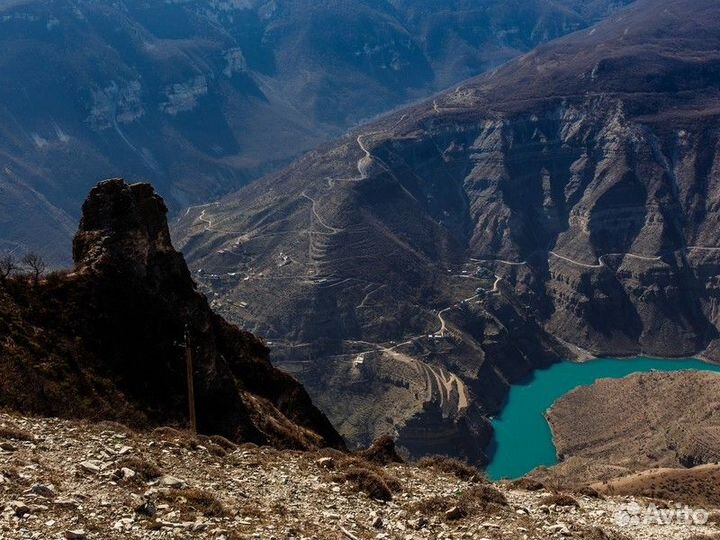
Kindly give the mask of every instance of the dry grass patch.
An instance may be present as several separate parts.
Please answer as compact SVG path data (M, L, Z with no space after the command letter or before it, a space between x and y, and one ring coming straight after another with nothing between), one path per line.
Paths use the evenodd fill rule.
M494 506L501 507L509 506L506 498L499 490L488 484L483 484L474 486L469 489L462 492L462 497L467 500L475 506L483 509L487 509Z
M501 510L508 506L507 500L503 494L491 485L481 484L460 492L453 496L435 496L417 503L411 507L412 510L427 516L432 515L442 515L446 521L455 521L483 513L493 513Z
M359 456L372 463L379 465L388 465L392 463L404 463L404 461L397 453L394 439L389 435L383 435L373 442L369 448L358 453Z
M370 498L385 501L389 501L393 498L391 489L380 475L367 468L351 467L341 475L341 479L352 484L358 492L365 492Z
M652 471L642 474L635 474L600 484L593 484L600 491L609 495L629 495L685 503L689 505L715 508L720 507L720 465L706 465L688 469L671 469Z
M219 446L225 449L226 451L231 452L239 448L237 444L222 436L218 435L213 435L209 437L210 441Z
M14 426L8 425L2 425L0 428L0 438L10 439L17 441L34 442L35 440L34 436L27 431L21 429Z
M446 512L461 503L459 499L455 497L434 496L414 504L411 508L414 511L427 516L434 515L438 515Z
M519 478L521 479L514 480L509 483L510 490L511 489L526 491L539 491L544 489L545 487L543 483L529 478Z
M161 495L164 500L174 503L179 503L182 512L193 511L198 512L207 517L226 517L227 511L219 499L209 492L199 489L193 488L191 489L171 489Z
M430 468L444 473L451 474L464 481L472 482L475 481L485 481L486 477L479 469L460 460L443 456L436 455L420 459L416 465L421 468Z
M403 488L399 480L385 469L358 457L346 457L337 464L338 470L348 470L354 468L364 469L369 471L380 477L387 486L392 492L401 492Z
M588 485L577 488L573 491L578 495L579 495L591 498L600 499L604 499L603 495L594 488Z
M163 475L162 469L156 464L141 457L131 457L122 458L116 465L120 468L127 468L133 470L143 481L151 481Z

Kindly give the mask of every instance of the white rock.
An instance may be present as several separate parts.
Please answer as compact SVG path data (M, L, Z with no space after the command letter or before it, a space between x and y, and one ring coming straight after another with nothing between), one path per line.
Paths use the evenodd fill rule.
M131 518L121 518L113 524L113 529L120 531L124 531L131 530L134 523L134 520Z
M79 467L86 472L94 474L98 474L102 471L101 465L99 462L92 460L87 460L89 461L84 461L79 464Z
M176 489L181 489L186 487L187 485L185 481L169 475L165 475L157 480L157 486L164 487Z

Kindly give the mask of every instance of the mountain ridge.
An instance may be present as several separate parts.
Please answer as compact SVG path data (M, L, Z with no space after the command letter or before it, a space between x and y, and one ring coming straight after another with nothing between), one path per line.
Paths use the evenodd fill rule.
M591 28L561 39L426 102L392 114L331 145L325 145L283 170L212 206L190 211L174 226L178 239L203 287L217 295L215 305L230 318L273 340L276 361L305 381L316 400L350 440L363 442L382 429L391 429L419 452L405 426L443 433L469 432L482 448L490 432L482 418L499 411L509 384L550 362L601 354L688 357L703 350L708 358L717 358L716 273L715 220L711 209L718 106L717 4L706 0L640 1ZM350 395L359 412L351 417L336 397ZM483 455L463 448L454 451L481 461ZM469 408L461 407L461 395L469 395Z

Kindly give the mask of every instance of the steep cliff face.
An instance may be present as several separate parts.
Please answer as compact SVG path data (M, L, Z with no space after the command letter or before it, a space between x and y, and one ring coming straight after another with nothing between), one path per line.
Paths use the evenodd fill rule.
M83 218L74 242L75 271L51 275L36 284L19 276L0 285L2 372L0 402L4 406L33 413L102 419L115 419L141 425L174 424L187 425L187 405L184 343L187 334L192 351L199 430L208 434L221 434L232 439L288 447L307 448L344 445L341 439L324 416L312 404L306 392L293 378L271 367L264 343L213 314L204 296L197 292L183 258L171 245L164 203L148 184L129 185L121 180L108 180L93 189L83 207Z
M716 200L717 122L711 107L707 114L677 117L637 116L638 99L606 96L537 104L531 109L493 120L455 119L451 125L429 122L420 141L414 138L377 150L407 183L445 173L466 197L466 211L459 200L443 211L464 220L457 223L459 242L469 259L495 259L495 266L527 268L514 282L520 300L536 308L538 318L550 333L595 354L686 356L715 347L718 257L720 251L714 239L717 223L713 208ZM414 158L428 151L436 168Z
M379 430L393 429L414 453L418 424L440 433L449 425L482 444L489 432L477 418L500 409L507 385L552 360L596 354L680 356L698 353L717 359L718 243L717 190L720 66L720 6L711 0L642 0L591 29L555 42L423 104L396 113L315 152L284 170L218 203L188 213L176 226L182 246L203 285L217 294L216 305L231 318L273 340L278 361L298 375L346 436L363 442ZM446 451L477 457L479 453L447 445ZM339 404L338 396L353 396Z

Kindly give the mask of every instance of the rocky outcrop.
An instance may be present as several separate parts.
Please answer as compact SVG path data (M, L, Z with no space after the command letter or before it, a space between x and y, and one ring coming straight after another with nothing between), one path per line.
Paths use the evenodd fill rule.
M30 413L115 420L142 426L164 424L187 425L186 346L191 347L198 427L202 433L223 435L233 440L297 448L343 447L342 439L313 404L301 385L269 364L267 347L256 337L233 326L212 312L204 296L197 292L183 258L171 245L164 202L147 183L130 185L119 179L101 182L91 192L83 207L83 217L74 241L75 270L51 275L35 284L20 276L0 286L0 337L0 369L4 375L0 384L0 405Z

